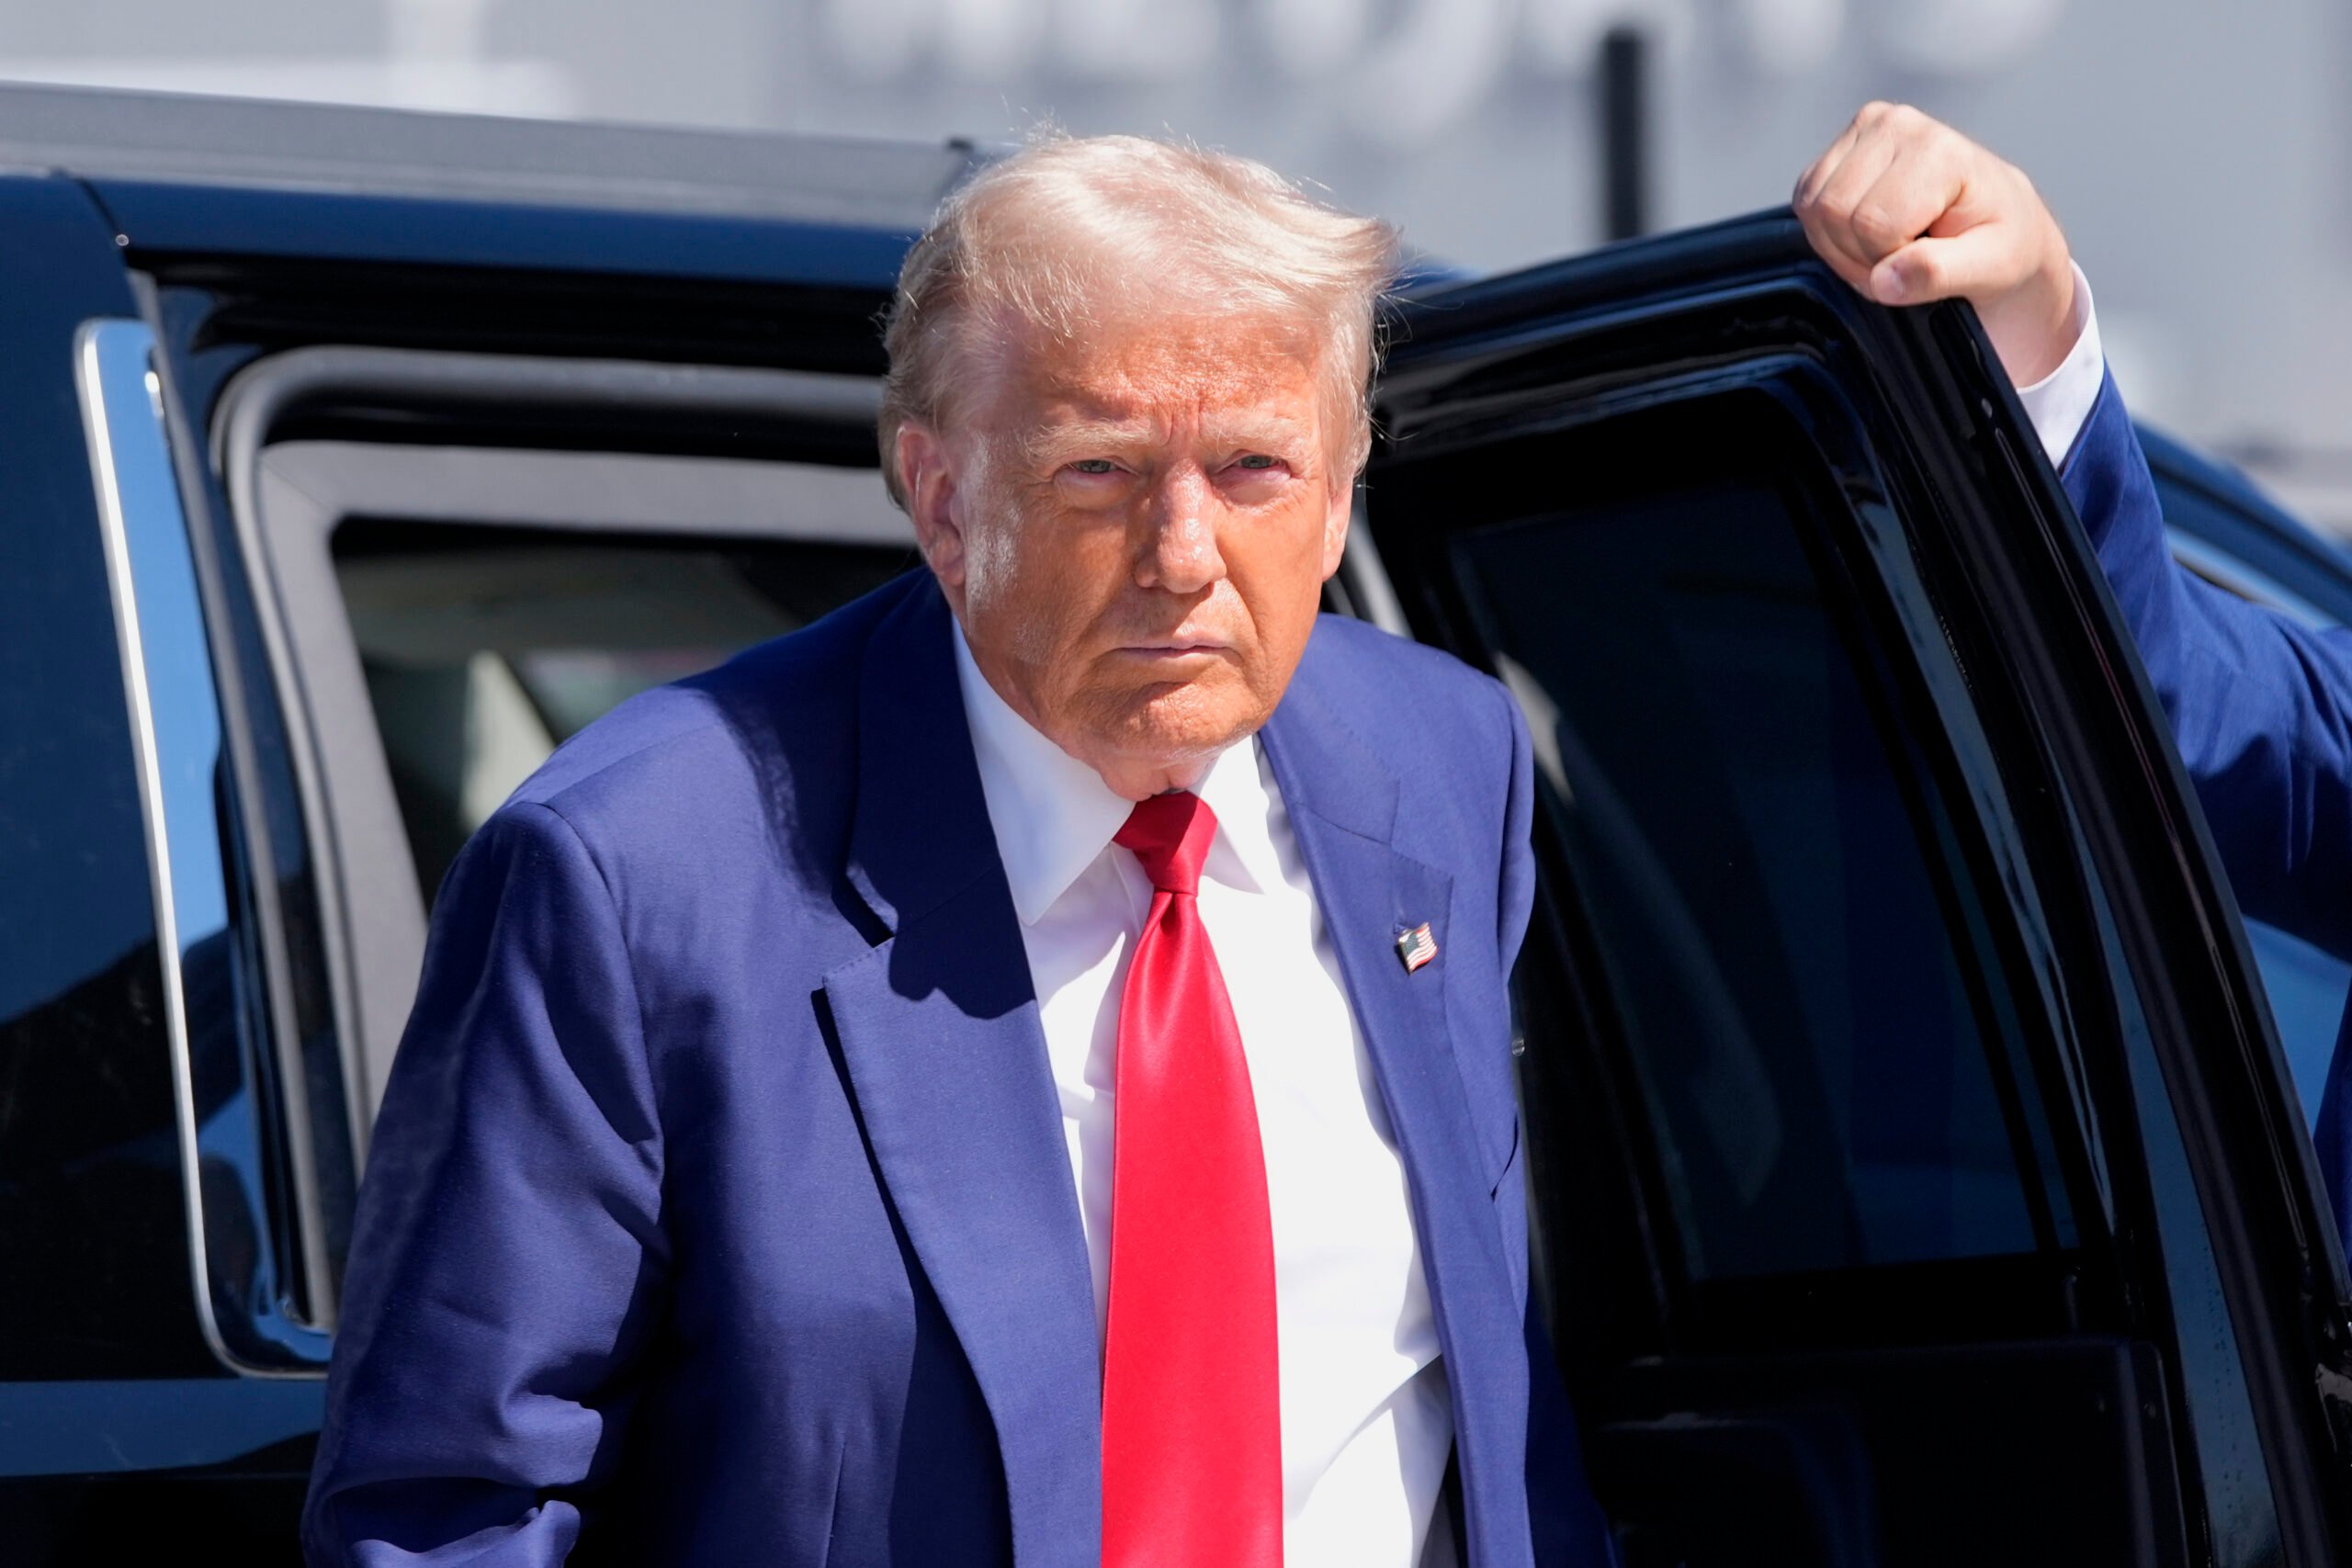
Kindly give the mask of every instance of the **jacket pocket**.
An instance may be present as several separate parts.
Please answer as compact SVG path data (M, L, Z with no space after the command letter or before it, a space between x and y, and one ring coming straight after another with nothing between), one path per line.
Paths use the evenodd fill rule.
M1522 1134L1520 1118L1515 1114L1511 1120L1510 1150L1490 1190L1490 1198L1498 1196L1507 1185L1519 1182Z

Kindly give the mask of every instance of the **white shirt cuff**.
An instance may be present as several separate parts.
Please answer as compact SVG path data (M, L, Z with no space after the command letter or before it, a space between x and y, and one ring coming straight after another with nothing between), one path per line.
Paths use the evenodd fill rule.
M2063 461L2089 414L2104 379L2104 361L2089 283L2078 265L2070 261L2075 281L2074 317L2076 342L2060 365L2039 381L2017 389L2021 403L2053 467Z

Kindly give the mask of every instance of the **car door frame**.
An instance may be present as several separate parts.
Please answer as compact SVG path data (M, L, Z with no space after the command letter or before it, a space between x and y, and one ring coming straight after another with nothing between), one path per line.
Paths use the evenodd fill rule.
M2079 820L2083 851L2105 890L2184 1140L2237 1338L2290 1562L2325 1562L2330 1540L2344 1540L2347 1366L2343 1261L2233 902L2147 682L2071 505L1971 311L1957 303L1894 311L1865 303L1815 258L1785 210L1618 247L1494 280L1430 291L1400 307L1380 408L1384 441L1369 475L1370 516L1393 570L1402 520L1381 525L1381 462L1400 450L1498 439L1611 400L1621 409L1767 352L1805 355L1855 385L1908 507L1937 519L1928 573L1981 626L2001 628L1991 653L2001 682L2030 716L2034 745L2074 799L2100 803ZM1462 627L1448 627L1408 563L1395 584L1417 632L1476 657Z

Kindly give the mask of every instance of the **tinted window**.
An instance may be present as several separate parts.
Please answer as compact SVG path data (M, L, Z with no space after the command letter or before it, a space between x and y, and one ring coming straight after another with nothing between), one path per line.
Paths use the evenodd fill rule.
M2046 1171L2048 1138L2022 1078L2023 1043L1956 829L1904 692L1830 541L1824 491L1792 468L1799 442L1734 452L1705 429L1668 447L1618 446L1625 471L1608 470L1609 444L1585 438L1571 456L1530 447L1497 483L1498 521L1453 536L1452 567L1472 615L1527 710L1577 900L1585 906L1652 1126L1688 1272L1700 1280L1996 1256L2073 1245L2071 1213ZM1591 503L1559 506L1561 470ZM1670 471L1650 463L1662 449L1679 453Z
M914 564L909 549L795 541L714 541L688 536L582 535L534 527L397 523L357 518L338 525L333 538L334 564L421 883L429 899L463 840L560 742L629 694L708 668L752 643L791 631Z

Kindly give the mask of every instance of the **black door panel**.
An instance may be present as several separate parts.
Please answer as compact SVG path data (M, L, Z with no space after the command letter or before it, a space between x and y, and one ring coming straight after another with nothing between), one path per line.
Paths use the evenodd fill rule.
M2182 784L2150 745L2161 732L2068 509L1964 307L1895 313L1867 307L1812 259L1792 220L1766 217L1454 290L1405 314L1366 491L1369 522L1414 630L1495 670L1521 701L1537 747L1542 897L1519 977L1527 1028L1521 1082L1539 1281L1611 1511L1635 1561L2146 1562L2325 1562L2335 1466L2312 1372L2328 1359L2330 1312L2303 1284L2341 1276L2278 1120L2241 944ZM2154 1171L2143 1134L2188 1149L2193 1182ZM2177 1323L2174 1292L2212 1280L2223 1337L2201 1292Z
M2007 1561L2168 1564L2185 1561L2180 1537L2152 1527L2179 1517L2166 1444L2162 1373L2154 1353L2124 1341L2088 1339L1756 1361L1699 1359L1643 1368L1628 1378L1644 1404L1670 1414L1603 1425L1590 1435L1589 1458L1605 1492L1627 1503L1626 1568L1672 1564L1950 1565L1958 1568Z
M1611 422L1611 446L1676 455L1672 485L1622 491L1588 465L1583 443L1554 434L1498 446L1477 504L1513 520L1457 533L1450 549L1453 583L1508 682L1546 711L1534 740L1577 883L1622 913L1599 928L1652 1122L1666 1137L1668 1184L1684 1267L1695 1282L2071 1248L2078 1232L2038 1096L2019 1092L2025 1027L2018 1001L1976 896L1928 740L1941 741L1860 617L1860 595L1822 522L1825 475L1778 471L1801 434L1778 400L1756 387ZM1570 500L1554 473L1579 474Z

